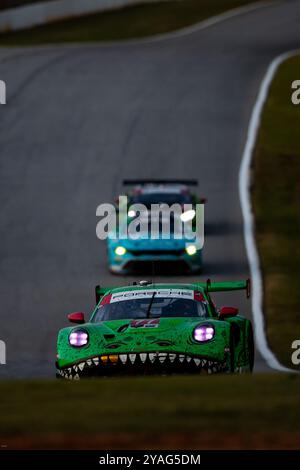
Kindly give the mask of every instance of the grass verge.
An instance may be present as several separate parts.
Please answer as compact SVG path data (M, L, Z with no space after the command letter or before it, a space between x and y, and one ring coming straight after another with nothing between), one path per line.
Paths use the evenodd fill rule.
M9 448L115 448L175 448L298 448L300 435L300 418L299 395L300 377L293 375L280 375L189 377L154 377L130 379L111 379L73 383L57 381L0 382L0 441Z
M269 97L265 106L254 159L253 190L253 200L255 215L257 240L264 281L264 309L266 316L268 338L271 348L282 363L291 368L292 342L296 339L300 340L300 291L299 287L300 273L300 251L299 247L300 229L300 140L299 136L300 120L300 106L293 105L291 101L291 85L293 81L300 78L300 56L287 61L281 66L271 87Z
M259 3L263 0L252 1L254 0L186 0L182 1L164 2L132 6L124 8L57 22L20 31L0 34L0 46L11 45L20 46L52 43L89 42L138 38L174 31L230 9L252 3Z

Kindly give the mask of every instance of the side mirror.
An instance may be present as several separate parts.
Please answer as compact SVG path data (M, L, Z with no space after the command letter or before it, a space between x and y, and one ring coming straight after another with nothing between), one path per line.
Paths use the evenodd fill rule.
M68 315L68 320L73 323L81 324L85 323L84 313L80 312L75 312Z
M229 317L235 316L239 313L239 309L235 307L221 307L220 311L219 312L219 318L221 319Z

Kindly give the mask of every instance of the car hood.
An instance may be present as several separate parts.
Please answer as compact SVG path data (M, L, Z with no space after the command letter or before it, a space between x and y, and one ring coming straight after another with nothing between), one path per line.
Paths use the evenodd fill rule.
M194 318L166 318L142 320L122 320L108 321L96 324L92 323L66 328L60 331L58 338L58 362L62 366L91 357L109 354L124 354L158 352L170 352L188 354L199 356L212 357L221 361L224 357L224 352L229 343L229 331L230 327L228 323L209 318L208 319ZM205 343L196 343L193 338L193 332L196 326L207 323L212 324L215 329L215 336L212 341ZM83 328L89 332L89 344L81 348L75 348L69 345L69 333L76 328Z

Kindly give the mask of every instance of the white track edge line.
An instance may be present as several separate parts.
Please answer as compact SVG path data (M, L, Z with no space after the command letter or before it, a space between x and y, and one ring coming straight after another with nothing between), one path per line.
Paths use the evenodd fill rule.
M233 8L205 19L197 23L172 31L161 33L146 37L128 39L126 40L117 40L99 42L98 45L109 46L120 45L118 44L127 45L152 44L153 43L175 39L187 36L201 31L230 19L268 7L278 4L282 4L283 0L266 0L263 2L258 3L257 1L243 6Z
M255 105L252 112L248 129L246 142L239 171L239 194L244 224L244 236L248 260L250 268L252 283L252 312L255 329L255 336L257 348L264 359L270 367L282 372L298 372L295 370L287 368L280 364L276 357L269 347L267 340L265 329L265 319L263 311L263 285L258 252L255 239L255 226L251 202L251 168L252 158L256 143L261 121L261 117L265 103L266 102L273 79L281 64L288 59L292 57L300 54L300 49L282 54L275 58L269 66L261 85Z
M242 15L279 4L283 3L283 0L266 0L263 2L254 2L240 7L236 7L222 13L213 16L191 25L176 30L158 34L152 36L137 38L133 38L121 40L112 40L87 43L71 43L51 44L20 47L8 46L0 46L0 50L8 50L10 51L14 49L31 51L42 50L51 50L57 47L64 47L72 50L72 49L80 47L85 48L100 48L119 46L127 46L149 44L184 37L201 31L228 20L233 19Z
M232 8L222 13L217 14L201 21L197 23L184 27L174 31L170 31L165 33L157 34L151 37L146 38L134 39L126 41L127 43L133 41L137 43L153 42L172 39L180 38L201 31L230 19L268 7L278 4L282 3L283 0L266 0L263 2L254 2L247 5Z

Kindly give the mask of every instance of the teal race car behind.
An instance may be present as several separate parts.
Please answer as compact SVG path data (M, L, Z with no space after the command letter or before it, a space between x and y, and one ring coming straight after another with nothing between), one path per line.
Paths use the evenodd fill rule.
M178 238L174 233L174 218L170 218L170 233L168 237L162 236L163 219L171 216L167 210L161 210L159 222L158 220L159 232L158 238L153 237L148 231L141 231L137 239L123 239L113 236L107 237L107 247L108 263L110 271L115 274L123 274L140 271L153 273L153 271L160 272L180 272L191 273L200 272L203 264L202 249L198 247L197 237L191 238L184 236ZM151 207L158 205L170 207L174 205L183 207L191 206L191 210L182 215L192 219L196 216L195 208L197 204L204 204L205 199L199 197L190 190L190 186L195 186L199 183L194 180L124 180L123 185L132 187L127 195L129 207L127 223L133 222L138 217L138 211L131 209L143 205L150 215Z

